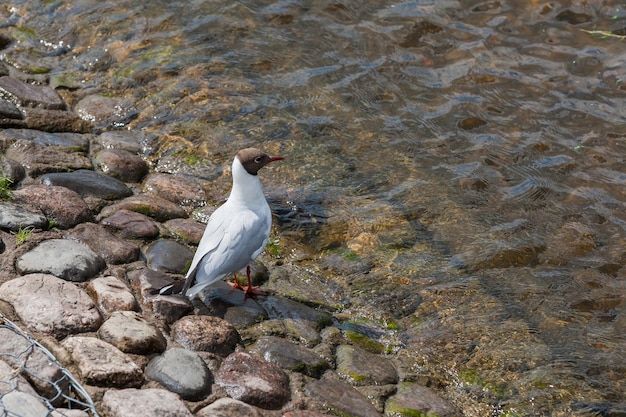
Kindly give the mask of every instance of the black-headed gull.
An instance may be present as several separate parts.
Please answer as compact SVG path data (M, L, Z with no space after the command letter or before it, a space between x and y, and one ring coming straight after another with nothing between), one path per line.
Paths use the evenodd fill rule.
M191 298L206 287L227 276L247 267L248 287L239 287L235 276L235 287L243 289L247 295L254 294L263 294L256 287L252 287L250 279L250 263L260 255L266 244L270 233L272 218L270 208L264 195L258 173L261 168L269 163L285 159L280 156L270 156L257 148L246 148L238 152L232 163L232 189L226 202L216 210L210 217L187 274L181 293ZM161 294L173 293L173 287L166 287L160 290Z

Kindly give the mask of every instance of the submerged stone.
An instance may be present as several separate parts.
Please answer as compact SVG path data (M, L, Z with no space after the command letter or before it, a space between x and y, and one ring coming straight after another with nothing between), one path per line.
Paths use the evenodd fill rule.
M452 417L458 415L455 410L450 404L429 388L410 382L403 382L398 385L397 393L389 398L386 403L385 410L385 415L398 415L402 416L425 415L430 415L444 417Z

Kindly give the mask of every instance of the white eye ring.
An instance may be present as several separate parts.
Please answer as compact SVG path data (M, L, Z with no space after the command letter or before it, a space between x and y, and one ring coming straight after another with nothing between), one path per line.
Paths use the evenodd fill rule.
M254 160L255 163L260 163L262 161L262 157L258 156L260 157L256 157Z

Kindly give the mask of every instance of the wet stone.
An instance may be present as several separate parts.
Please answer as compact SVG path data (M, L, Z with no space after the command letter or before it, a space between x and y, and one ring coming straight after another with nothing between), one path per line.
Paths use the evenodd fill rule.
M239 352L228 356L222 364L216 376L216 383L224 388L231 398L266 409L278 409L288 401L290 396L289 381L288 377L280 367L243 352Z
M6 152L6 156L18 162L28 168L28 173L30 177L34 178L47 173L72 171L80 169L91 169L92 165L91 160L82 154L72 153L67 152L56 146L51 146L39 145L30 141L18 140L9 147Z
M13 141L22 140L44 147L52 146L56 149L62 150L66 152L82 152L87 153L89 150L89 143L92 137L92 134L84 134L65 132L55 133L51 133L34 129L6 129L0 133L0 138L7 138Z
M54 275L67 281L82 282L98 274L106 266L104 260L83 244L71 240L63 239L51 239L42 242L33 249L19 257L16 263L16 270L22 275L39 272Z
M48 221L46 217L39 213L36 213L14 204L0 202L0 229L16 232L20 229L26 229L28 228L45 230L48 225Z
M109 97L98 95L91 95L83 98L76 104L75 109L76 113L84 120L88 121L99 127L106 128L110 127L117 128L125 126L137 116L137 113L129 109L127 104L122 98Z
M318 330L327 325L332 324L331 316L327 313L316 310L303 304L286 298L280 297L269 296L261 300L261 304L267 310L269 318L283 319L287 318L294 319L300 319L312 322L317 326Z
M92 223L84 223L75 227L68 233L68 237L72 238L82 243L87 246L92 250L108 264L121 264L133 262L139 258L140 250L136 244L120 238L108 232L103 226Z
M3 75L0 79L0 90L13 101L23 107L39 107L47 109L54 109L61 110L65 109L65 104L61 98L55 90L46 86L40 86L26 83L15 78Z
M328 415L326 414L322 414L314 411L306 410L297 410L295 411L291 411L284 413L282 417L324 417Z
M164 225L170 232L174 236L181 239L185 242L197 245L200 241L204 232L206 225L191 219L184 219L174 219L166 221Z
M398 382L398 375L393 365L388 360L381 356L376 354L370 353L355 347L347 345L342 345L337 348L336 357L338 374L356 386L371 385L381 385L394 384Z
M144 180L143 187L144 192L149 193L153 193L167 200L188 208L194 209L206 205L206 196L198 180L187 176L166 174L162 173L152 173Z
M210 372L202 358L196 353L189 350L177 348L166 350L162 355L152 359L146 368L145 373L146 377L158 382L169 390L178 394L184 399L194 401L204 398L210 394L212 378Z
M265 310L257 303L253 300L247 299L243 305L229 306L224 314L224 319L232 324L236 329L244 329L266 318Z
M154 169L156 172L163 173L184 175L204 180L212 181L220 177L223 171L223 167L210 160L202 159L192 164L189 164L186 157L177 155L168 155L160 158Z
M144 309L152 310L158 318L162 319L167 324L171 324L194 309L188 297L180 295L164 296L158 294L158 290L164 286L172 284L173 280L171 277L164 273L145 268L139 271L135 271L129 274L131 285L140 298L140 301Z
M87 134L93 131L93 125L89 122L80 119L78 115L69 111L47 109L35 108L21 108L25 116L25 127L31 129L49 132L60 132L58 133L73 132Z
M0 99L0 120L5 118L8 119L15 119L20 120L24 118L22 113L16 105L4 99Z
M147 216L136 212L124 209L122 209L112 214L112 215L101 220L101 224L108 228L108 229L118 233L122 237L128 239L151 239L157 237L159 234L159 229L154 222L154 221Z
M99 145L106 149L118 149L127 151L134 155L148 155L154 152L158 141L156 136L151 134L135 130L114 130L104 132L99 136L97 138Z
M386 403L385 410L385 415L435 415L443 417L450 417L458 415L454 409L450 404L429 388L414 383L406 382L401 382L397 388L397 393L389 398Z
M133 194L132 190L126 186L123 182L110 176L101 174L92 170L81 169L71 172L45 174L40 177L40 182L47 186L62 186L77 192L81 197L91 196L107 200L115 200L130 196Z
M64 187L37 185L31 185L20 188L14 191L14 202L18 203L42 212L48 219L54 222L53 226L62 229L68 229L82 223L87 222L92 220L92 214L86 202L75 192Z
M72 359L77 366L82 377L88 384L105 387L130 387L139 386L143 381L143 374L140 368L126 355L118 349L106 342L94 337L72 336L64 340L62 344L70 353Z
M32 378L31 382L34 388L45 398L52 400L58 396L58 388L64 393L68 394L69 386L68 382L63 377L62 369L56 363L51 363L47 355L38 349L30 350L31 342L27 339L7 328L0 328L0 349L4 355L3 358L11 367L11 372L23 366L39 378ZM26 386L23 390L20 386L20 390L26 392L30 392ZM49 381L58 381L55 385ZM12 381L19 385L17 380Z
M137 183L148 173L149 168L146 162L139 156L122 149L106 149L97 153L94 158L96 166L103 172L108 175L124 182Z
M240 401L229 398L221 398L200 410L196 415L196 417L238 417L242 416L251 417L263 417L262 412L256 408Z
M316 345L321 341L321 337L317 329L316 323L305 319L294 319L288 318L282 320L283 323L286 329L286 334L308 347L312 347Z
M99 215L99 219L105 218L110 216L119 210L124 209L141 213L153 218L159 222L163 222L175 218L187 217L185 211L178 205L167 200L154 196L143 194L129 197L103 209Z
M146 247L143 251L149 268L159 271L175 273L182 273L186 271L191 263L194 254L189 248L177 242L170 240L159 240Z
M50 334L56 338L60 339L70 334L93 331L97 330L103 321L95 305L86 292L75 285L51 275L43 274L32 274L12 279L0 286L0 298L11 304L15 310L17 314L30 330Z
M191 350L209 352L224 356L228 355L234 351L239 341L239 335L236 329L227 321L214 316L198 316L195 315L183 317L171 326L171 335L173 339L181 345Z
M163 389L153 389L155 388L139 389L130 388L121 390L110 390L106 391L102 399L102 410L105 415L109 417L153 417L157 416L180 417L193 417L193 415L182 401L177 394Z
M320 402L332 412L340 415L354 417L380 417L381 415L366 397L349 384L343 381L331 379L323 379L313 381L306 386L305 391L308 396Z
M95 302L101 312L106 316L110 316L113 312L128 311L137 311L139 308L138 302L126 284L119 279L113 276L107 276L94 279L88 285L86 289L88 293Z
M259 338L254 345L250 347L249 352L262 357L267 361L276 364L282 368L302 373L315 378L319 378L325 370L329 368L328 362L316 353L308 349L290 342L282 338L271 336Z
M595 231L587 225L577 222L568 222L555 231L548 239L545 252L541 253L541 261L553 265L565 265L573 258L587 256L600 245L599 244Z
M163 352L165 350L167 343L161 332L158 328L141 317L138 313L131 311L116 311L103 323L98 332L100 338L116 347L123 352L144 355Z

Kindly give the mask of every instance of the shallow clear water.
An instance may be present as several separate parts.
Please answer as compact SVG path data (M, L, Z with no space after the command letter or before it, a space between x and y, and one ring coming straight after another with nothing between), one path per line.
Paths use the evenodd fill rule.
M74 80L75 96L100 93L122 98L138 116L127 127L159 133L163 144L156 155L195 154L225 163L237 149L253 145L287 156L286 162L263 173L265 188L279 217L277 234L285 248L284 262L339 285L347 316L393 319L401 329L393 334L399 355L405 355L408 373L430 377L466 415L562 415L591 413L624 405L625 292L626 182L626 46L622 39L585 32L590 30L625 33L626 2L429 1L278 1L103 2L83 0L74 2L18 2L0 8L0 25L22 44L24 55L2 57L15 66L27 59L53 68L51 76ZM215 186L223 193L228 187L227 176Z

